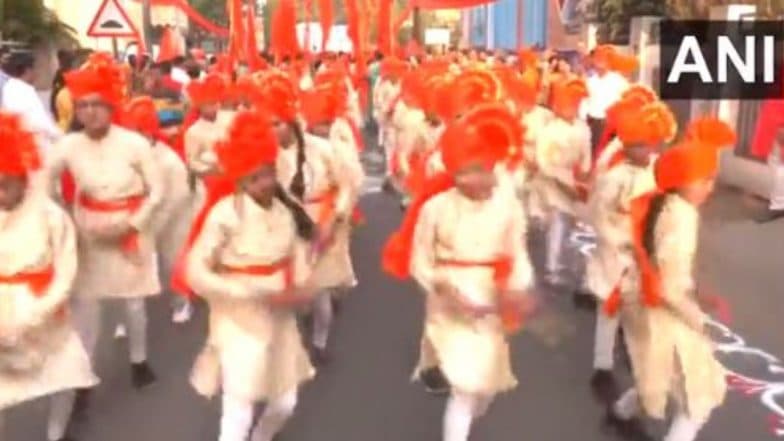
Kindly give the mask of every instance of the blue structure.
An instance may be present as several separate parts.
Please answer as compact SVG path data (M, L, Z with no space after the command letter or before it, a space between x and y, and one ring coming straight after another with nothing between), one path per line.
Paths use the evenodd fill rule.
M492 4L473 8L467 10L469 29L469 42L473 46L515 50L521 46L527 46L546 45L547 40L548 6L549 0L498 0Z

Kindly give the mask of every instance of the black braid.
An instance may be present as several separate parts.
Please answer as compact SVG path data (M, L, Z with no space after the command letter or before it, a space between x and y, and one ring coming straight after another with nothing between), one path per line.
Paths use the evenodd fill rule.
M277 185L275 191L275 196L291 213L295 222L298 236L302 239L308 241L313 240L315 236L315 224L305 211L303 207L290 198L281 185Z
M296 139L297 147L297 169L289 188L290 192L299 200L302 201L305 193L305 185L303 168L306 160L304 135L300 126L295 122L290 122L289 126L293 132Z
M643 235L643 245L649 257L654 261L655 251L655 230L657 222L663 210L667 197L673 193L664 193L656 196L652 199L649 212L645 220Z

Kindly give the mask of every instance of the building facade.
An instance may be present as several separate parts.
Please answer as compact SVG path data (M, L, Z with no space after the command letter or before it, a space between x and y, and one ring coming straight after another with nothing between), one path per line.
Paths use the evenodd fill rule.
M464 42L467 46L514 50L521 46L528 46L545 45L547 38L548 10L547 5L548 0L499 0L493 3L463 10L464 34Z

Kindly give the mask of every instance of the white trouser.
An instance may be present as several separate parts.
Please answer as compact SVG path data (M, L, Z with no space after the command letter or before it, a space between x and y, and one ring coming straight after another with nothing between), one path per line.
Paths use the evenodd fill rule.
M570 226L570 216L562 212L554 212L549 215L550 224L547 231L546 268L547 272L551 274L556 274L563 266L561 261L565 242L569 232Z
M594 357L594 369L610 371L614 369L614 356L615 348L620 322L618 316L611 317L606 314L600 306L597 311L595 334Z
M94 357L100 333L102 329L103 315L108 312L113 319L117 308L122 306L125 310L125 317L123 321L128 333L130 362L134 364L138 364L147 361L147 316L145 299L141 298L127 299L92 299L76 298L73 303L74 325L90 357ZM112 322L117 322L116 317Z
M69 390L56 393L50 396L50 404L47 427L47 441L59 441L64 438L70 421L74 406L77 393L73 390ZM0 411L0 440L10 439L5 432L5 416L3 411Z
M313 308L313 345L320 349L325 349L327 345L331 324L333 319L333 311L332 298L330 290L324 290L315 297Z
M443 426L443 441L468 441L472 423L475 418L482 416L486 413L494 397L492 396L481 396L453 391L447 403L444 415Z
M769 161L772 177L772 181L770 197L770 203L769 208L772 210L784 210L784 163L779 156L779 148L775 146L770 155Z
M690 417L682 409L678 409L674 416L669 429L663 440L664 441L695 441L699 432L706 422L697 420ZM631 388L621 396L621 397L614 405L614 413L620 418L626 420L630 419L638 415L641 411L641 407L636 389Z
M222 400L223 406L220 424L219 441L247 441L252 428L255 403L233 397L225 393ZM251 435L251 441L271 441L276 434L281 430L293 413L297 403L297 389L295 388L275 400L268 402Z

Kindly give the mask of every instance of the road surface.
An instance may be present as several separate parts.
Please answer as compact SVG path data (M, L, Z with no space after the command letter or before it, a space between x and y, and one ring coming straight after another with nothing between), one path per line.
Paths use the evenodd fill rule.
M409 380L416 360L423 315L422 297L410 285L396 282L381 273L379 262L380 248L401 217L396 197L380 191L382 169L378 152L370 150L364 159L371 175L361 204L369 223L356 231L352 254L360 283L346 301L332 334L333 362L303 389L296 413L279 440L284 441L439 441L445 398L426 394L421 386ZM728 367L752 379L742 391L732 391L725 406L715 413L699 439L717 441L761 441L777 439L771 430L778 392L784 404L784 371L772 355L784 355L781 313L784 309L784 292L779 288L784 280L784 221L760 227L748 219L755 204L732 191L721 190L707 208L701 248L700 280L711 289L729 299L733 307L732 337L722 336L719 350ZM513 364L521 385L516 390L497 399L487 416L476 423L472 440L503 441L598 441L619 439L603 426L604 409L591 397L589 385L593 339L593 312L575 309L567 293L543 291L548 308L529 330L513 340ZM170 324L167 298L161 298L150 303L150 361L160 377L158 383L138 393L130 387L126 341L112 339L111 323L106 325L97 367L103 382L94 394L86 420L78 426L81 441L216 441L219 405L198 397L187 384L189 370L205 334L205 309L200 307L193 323L182 326ZM46 400L39 400L10 411L8 441L44 441ZM589 248L590 236L575 236L573 243L575 250ZM533 237L532 253L541 262L539 241ZM660 433L664 428L659 424L651 424L650 431ZM581 260L575 258L573 267L578 274Z

